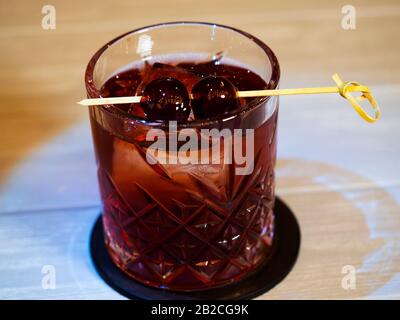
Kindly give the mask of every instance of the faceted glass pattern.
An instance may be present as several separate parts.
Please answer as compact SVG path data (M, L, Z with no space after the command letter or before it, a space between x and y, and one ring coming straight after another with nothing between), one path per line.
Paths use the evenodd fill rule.
M103 205L103 220L107 248L113 260L121 269L134 278L149 285L176 290L193 290L213 287L229 283L246 275L258 266L268 257L273 239L274 225L273 205L274 201L274 169L276 154L276 131L277 109L272 116L255 131L255 145L254 170L252 175L242 176L235 174L235 164L224 164L221 158L221 164L164 164L150 165L145 158L146 147L139 144L123 140L105 130L96 119L96 113L92 112L92 126L98 164L98 175Z

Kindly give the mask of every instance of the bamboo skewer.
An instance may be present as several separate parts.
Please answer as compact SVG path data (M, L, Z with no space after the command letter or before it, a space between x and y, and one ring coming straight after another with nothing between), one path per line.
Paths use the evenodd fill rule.
M380 110L368 87L352 81L347 82L343 82L337 74L334 74L332 78L336 82L337 86L325 87L302 88L288 89L259 90L241 91L237 92L237 98L254 97L261 97L270 96L289 95L312 94L337 93L349 101L352 106L359 114L362 118L368 122L374 122L380 118ZM103 98L83 99L77 103L84 106L95 106L132 103L140 103L142 96L127 96L125 97L115 97ZM370 116L358 103L364 100L368 100L370 103L375 113L374 117ZM360 92L363 94L359 97L353 97L351 92Z
M339 93L340 91L338 87L317 87L313 88L308 88L286 89L262 90L238 91L237 96L238 98L271 96L286 95L311 94L335 93ZM127 96L125 97L94 98L92 99L84 99L78 102L78 104L85 106L116 104L136 103L140 103L142 96ZM348 89L353 92L362 92L367 90L367 87L363 86L350 86Z
M84 99L78 102L78 104L85 106L102 105L114 104L135 103L139 103L141 99L141 96L127 96L125 97L118 97L104 98Z

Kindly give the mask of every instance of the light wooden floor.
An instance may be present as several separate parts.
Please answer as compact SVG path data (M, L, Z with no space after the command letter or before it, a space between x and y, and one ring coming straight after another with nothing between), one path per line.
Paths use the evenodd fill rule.
M400 298L400 111L399 107L400 73L398 34L400 30L400 3L396 1L350 1L357 11L357 30L345 31L340 26L342 1L225 1L98 1L53 1L57 14L57 30L45 31L41 27L43 1L0 0L0 290L0 298L121 298L109 289L95 273L87 252L88 235L99 210L97 188L86 109L77 106L74 102L84 97L83 73L90 56L104 43L123 32L152 23L177 20L210 21L234 26L252 33L270 45L278 56L282 70L281 87L332 85L331 75L336 71L346 80L354 80L370 86L382 107L383 117L376 125L365 124L339 96L283 97L281 101L279 132L278 194L293 208L300 222L303 238L299 261L290 275L281 284L260 298ZM57 289L44 291L41 286L43 265L55 265L57 272ZM342 267L350 264L357 269L356 290L342 289Z

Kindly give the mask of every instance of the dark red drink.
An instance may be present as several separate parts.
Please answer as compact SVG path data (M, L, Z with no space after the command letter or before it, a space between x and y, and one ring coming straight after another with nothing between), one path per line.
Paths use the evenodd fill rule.
M259 265L268 255L273 236L273 219L274 179L273 170L276 153L276 140L275 136L277 113L276 110L265 123L255 129L255 167L252 176L235 176L232 164L183 165L179 164L161 165L150 165L145 160L146 146L141 135L124 139L103 128L97 122L93 121L93 131L98 159L101 194L104 206L103 213L108 250L118 266L136 279L155 286L177 289L188 289L220 285L233 279L238 279ZM268 85L256 74L235 66L210 64L201 68L204 73L221 75L230 79L239 90L264 88ZM141 70L131 69L115 76L107 81L102 90L104 96L120 96L133 95L142 80ZM132 110L140 116L145 117L139 105L123 105L125 111ZM195 64L185 63L186 68L197 68ZM250 101L243 101L241 105L246 106Z
M268 259L274 237L274 169L276 157L277 98L238 98L230 93L230 86L240 91L276 88L276 82L265 79L255 72L229 59L199 60L155 57L148 63L132 64L104 80L97 94L103 97L142 95L142 103L101 107L97 106L89 107L103 208L103 220L107 250L115 264L134 279L151 286L173 290L197 290L224 285L245 277ZM185 153L191 159L199 159L205 155L211 159L215 154L218 161L184 163L179 161L180 148L185 142L180 140L173 146L171 137L189 129L204 143ZM224 150L231 150L233 155L240 148L242 154L249 144L249 133L252 137L252 168L249 174L238 174L238 168L242 166L236 158L230 161ZM149 162L148 152L153 142L148 140L149 132L155 129L165 133L168 144L157 151L158 159L168 159L167 162ZM232 136L215 138L204 135L203 129L235 132ZM222 96L227 100L212 100L215 94ZM168 120L176 120L173 130ZM162 104L153 102L161 96ZM210 89L207 94L201 95L202 91ZM164 90L168 95L163 99Z

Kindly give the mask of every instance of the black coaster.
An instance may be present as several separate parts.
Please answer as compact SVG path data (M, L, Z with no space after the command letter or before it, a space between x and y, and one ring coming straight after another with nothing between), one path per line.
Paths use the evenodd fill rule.
M296 261L298 255L300 244L300 230L296 219L291 210L278 198L276 198L275 205L275 217L276 221L275 230L274 243L271 256L266 263L242 280L221 287L192 292L180 292L154 288L141 284L125 274L117 267L113 263L107 252L104 244L103 229L101 216L98 218L92 231L90 247L91 255L95 266L98 272L105 282L121 294L131 299L150 300L206 300L250 299L258 296L268 291L285 278L292 268Z

